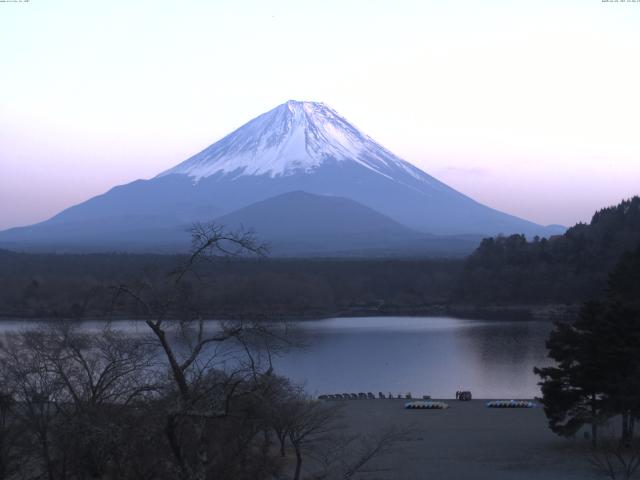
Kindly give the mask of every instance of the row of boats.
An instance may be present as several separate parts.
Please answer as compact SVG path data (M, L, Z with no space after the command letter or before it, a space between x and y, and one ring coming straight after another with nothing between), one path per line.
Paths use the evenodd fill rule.
M533 408L537 406L534 402L523 400L495 400L493 401L487 402L486 406L490 408Z
M448 404L444 402L432 401L414 401L410 402L405 402L405 409L445 409L450 408Z
M359 393L323 394L318 397L318 399L323 400L347 400L370 399L395 399L393 398L402 399L412 399L411 393L408 393L403 396L399 394L395 397L390 393L386 395L379 391L377 398L372 392L363 393L365 392L361 392ZM430 396L423 396L422 399L427 400L431 398Z
M414 400L409 392L403 396L399 394L395 396L390 393L386 395L379 391L377 398L372 392L360 393L324 394L319 396L318 399L323 400L356 400L391 399L404 399L408 400L404 405L405 409L446 409L450 407L446 402L440 401L433 401L430 396L423 396L421 400ZM486 403L486 408L533 408L537 406L534 402L526 400L493 400ZM457 395L458 400L471 400L470 392L456 392L459 393L469 393L468 398Z
M486 407L491 408L532 408L536 407L536 403L525 400L494 400L486 403ZM450 407L447 403L439 401L422 401L418 400L416 401L409 401L404 404L405 409L446 409Z

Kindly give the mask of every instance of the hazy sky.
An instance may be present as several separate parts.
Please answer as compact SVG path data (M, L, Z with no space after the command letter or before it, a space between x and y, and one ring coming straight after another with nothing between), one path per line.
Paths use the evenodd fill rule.
M445 182L489 206L545 224L587 221L595 209L640 192L640 3L611 3L600 0L270 1L31 0L26 3L0 3L0 228L33 223L112 187L139 178L149 178L190 156L254 117L289 99L324 101L387 148Z

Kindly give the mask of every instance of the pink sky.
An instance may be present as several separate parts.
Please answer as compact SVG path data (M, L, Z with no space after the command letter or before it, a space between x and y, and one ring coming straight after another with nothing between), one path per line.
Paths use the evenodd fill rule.
M0 229L42 221L64 208L134 179L151 177L187 158L257 115L289 99L324 101L387 148L462 192L490 206L543 224L588 221L594 210L640 193L640 68L640 4L615 4L580 0L521 2L362 1L321 3L237 1L221 7L213 2L67 2L0 3Z

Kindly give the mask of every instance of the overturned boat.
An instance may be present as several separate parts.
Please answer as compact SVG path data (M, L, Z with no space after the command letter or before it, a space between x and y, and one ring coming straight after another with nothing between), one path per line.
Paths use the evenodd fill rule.
M537 406L534 402L523 400L496 400L487 402L486 406L489 408L533 408Z
M450 406L444 402L419 400L415 401L406 402L404 406L405 409L446 409Z

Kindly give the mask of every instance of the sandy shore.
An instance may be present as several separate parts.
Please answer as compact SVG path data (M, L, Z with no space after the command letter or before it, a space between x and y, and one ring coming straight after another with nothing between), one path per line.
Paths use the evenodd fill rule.
M581 436L575 439L562 439L550 431L542 408L524 409L490 409L485 406L486 400L474 400L470 402L446 401L451 407L446 410L404 410L404 400L354 400L345 402L343 423L350 433L368 434L392 426L413 428L412 433L396 448L396 452L378 460L375 466L390 468L387 472L368 473L359 477L370 479L444 479L502 480L583 479L598 478L591 470L587 460L589 442Z

